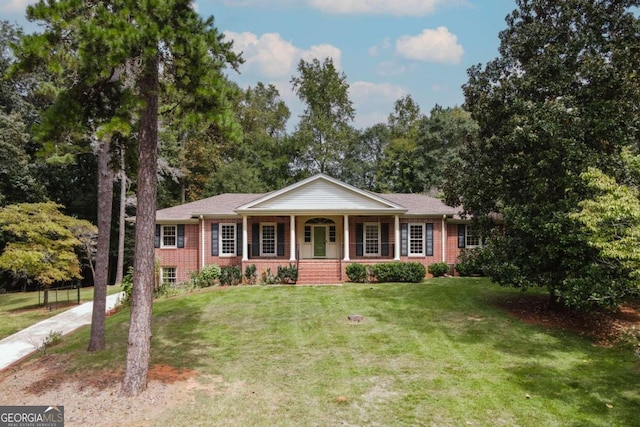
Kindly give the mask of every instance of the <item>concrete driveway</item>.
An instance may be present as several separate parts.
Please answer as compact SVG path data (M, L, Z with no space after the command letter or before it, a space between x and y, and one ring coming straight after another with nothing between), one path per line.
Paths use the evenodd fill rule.
M60 332L64 335L84 325L91 324L91 320L93 307L93 302L88 302L33 325L4 339L0 340L0 371L8 367L14 363L35 352L51 331ZM121 296L122 298L123 292L107 296L106 307L106 311L113 309Z

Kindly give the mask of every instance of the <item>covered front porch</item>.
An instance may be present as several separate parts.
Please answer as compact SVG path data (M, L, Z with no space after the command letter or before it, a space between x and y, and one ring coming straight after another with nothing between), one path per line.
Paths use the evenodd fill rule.
M242 229L242 261L262 259L286 259L290 261L305 260L336 260L349 261L353 259L400 259L400 248L401 232L399 216L351 216L346 214L341 216L332 215L270 216L266 217L258 216L253 217L243 216Z

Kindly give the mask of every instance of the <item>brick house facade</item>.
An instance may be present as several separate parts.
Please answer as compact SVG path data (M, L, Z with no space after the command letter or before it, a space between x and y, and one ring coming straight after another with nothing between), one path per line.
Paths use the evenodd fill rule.
M188 280L192 272L197 272L209 264L240 266L243 272L248 265L255 265L259 275L268 268L275 272L279 266L294 264L298 267L298 284L339 283L346 281L345 267L354 262L365 264L396 261L420 262L427 268L431 263L444 262L453 267L463 247L477 245L466 221L459 218L456 208L447 206L438 199L418 194L378 194L362 190L325 175L319 174L280 190L264 194L224 194L156 211L156 256L160 263L162 281L183 282Z

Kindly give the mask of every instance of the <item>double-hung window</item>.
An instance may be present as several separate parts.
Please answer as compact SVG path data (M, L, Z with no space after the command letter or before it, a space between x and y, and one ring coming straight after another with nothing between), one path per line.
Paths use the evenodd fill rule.
M260 240L261 248L261 256L276 256L277 241L276 238L276 224L272 223L261 223L260 228L261 226L261 242Z
M220 256L236 256L236 234L237 224L220 224Z
M380 256L380 223L364 223L364 256Z
M468 225L466 227L466 235L465 237L466 243L465 247L468 248L481 247L482 243L480 238L473 228Z
M161 272L161 282L164 284L175 285L177 282L177 271L176 267L162 267Z
M408 256L425 256L424 245L425 240L424 235L425 224L409 224L408 231L409 244L408 247Z
M177 227L174 225L163 225L161 230L162 234L161 243L162 243L161 247L166 248L173 248L177 247Z

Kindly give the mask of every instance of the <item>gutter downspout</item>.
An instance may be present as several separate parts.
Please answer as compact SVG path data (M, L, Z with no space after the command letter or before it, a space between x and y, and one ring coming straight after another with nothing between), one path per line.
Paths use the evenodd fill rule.
M446 242L447 238L446 233L446 215L443 215L442 222L442 229L441 233L442 237L442 262L446 263Z
M204 243L205 237L204 220L203 215L200 215L199 218L201 226L201 235L200 239L201 243L200 252L200 271L204 270L205 262L204 251L205 241Z

